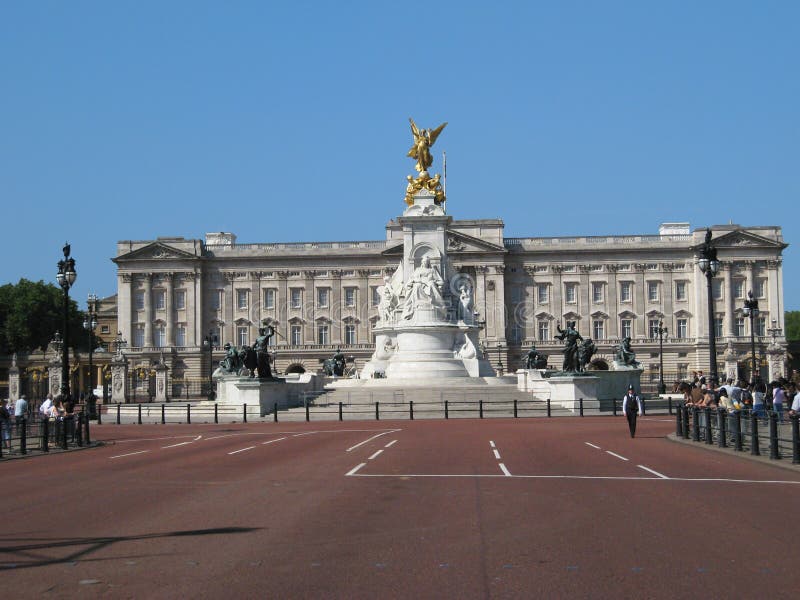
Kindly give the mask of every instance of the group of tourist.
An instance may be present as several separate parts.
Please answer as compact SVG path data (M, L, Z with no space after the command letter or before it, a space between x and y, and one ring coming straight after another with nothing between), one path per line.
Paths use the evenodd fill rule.
M730 412L742 410L748 410L760 418L765 418L768 412L775 412L779 422L784 422L784 411L788 406L790 416L800 415L800 397L797 393L797 381L787 379L782 377L767 384L759 377L749 384L729 377L722 385L717 386L712 378L706 378L700 370L693 374L693 381L680 383L677 390L683 393L685 404L689 406L717 408L724 408Z

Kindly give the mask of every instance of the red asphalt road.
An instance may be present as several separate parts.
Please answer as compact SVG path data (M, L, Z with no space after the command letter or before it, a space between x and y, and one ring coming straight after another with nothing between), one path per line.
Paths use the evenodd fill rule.
M6 462L0 466L6 503L0 545L3 589L13 597L236 598L555 598L715 598L796 597L798 584L798 525L792 511L800 499L800 473L665 440L674 425L668 417L641 418L637 439L629 439L624 418L599 418L474 420L93 427L93 437L109 442L102 448Z

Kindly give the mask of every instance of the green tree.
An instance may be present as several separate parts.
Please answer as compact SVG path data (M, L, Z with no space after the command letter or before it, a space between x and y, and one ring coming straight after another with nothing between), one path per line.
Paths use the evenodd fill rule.
M788 341L800 341L800 311L786 311L785 314L786 337Z
M0 287L0 353L26 352L39 348L45 348L53 338L56 331L63 333L63 291L55 285L21 279L17 284L7 284ZM68 309L69 321L69 342L70 348L86 349L88 343L87 334L82 328L83 314L78 308L74 300L70 298Z

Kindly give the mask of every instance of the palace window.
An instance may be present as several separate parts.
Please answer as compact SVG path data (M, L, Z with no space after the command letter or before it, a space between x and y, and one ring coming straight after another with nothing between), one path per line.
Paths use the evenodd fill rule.
M246 326L237 326L237 345L241 347L242 346L249 345L249 328Z
M688 337L688 320L685 318L678 318L676 321L676 337L683 339Z
M302 305L302 288L291 288L290 292L291 296L291 308L296 309L300 309Z
M248 290L244 289L236 289L236 304L238 310L246 310L248 307Z
M144 342L144 327L140 325L135 328L133 332L134 333L133 338L133 347L144 347L145 343Z
M211 299L211 309L215 311L221 311L223 303L223 298L224 290L218 289L212 292Z
M766 336L766 317L761 316L755 319L754 323L755 329L755 336Z
M741 279L736 279L733 283L734 298L742 299L745 298L745 280Z
M345 326L345 344L351 345L356 344L356 328L354 324L349 324Z
M548 284L542 283L537 284L537 298L538 304L548 304L548 291L549 287Z
M136 310L144 310L144 292L140 291L136 291L134 295L134 305Z
M541 341L546 341L550 340L550 332L549 321L545 320L539 320L538 323L538 339Z
M632 282L628 281L620 282L620 302L631 302L632 296L631 292L632 290Z
M592 328L593 334L593 338L597 340L605 339L604 320L593 320Z
M296 346L302 344L301 325L291 325L290 332L290 343Z
M273 288L267 288L263 290L263 296L264 300L263 304L265 309L273 310L275 307L276 290Z
M724 321L722 316L718 316L714 318L714 329L716 338L721 338L723 335L723 325Z
M746 335L745 326L745 317L736 317L735 322L735 335L742 337Z
M659 319L649 319L648 324L649 337L652 339L658 339Z
M329 296L330 288L317 288L317 306L320 308L327 308L329 305Z
M374 307L378 306L380 302L379 286L370 286L371 298L371 305Z
M622 338L633 338L632 329L632 319L621 319L620 324L620 333Z
M187 345L186 336L186 326L183 324L178 324L175 331L176 337L176 345L179 347L184 347Z
M686 288L686 281L676 281L675 286L675 301L684 301L687 299Z
M320 324L317 328L317 343L321 345L325 345L329 344L329 326L326 324Z
M175 290L175 308L178 310L182 310L186 308L186 290Z
M657 302L659 299L659 282L653 281L649 281L647 284L648 302Z
M766 298L766 279L757 279L755 281L754 288L753 292L755 297L760 298Z
M344 298L346 307L354 307L356 303L356 288L352 287L346 287L344 290Z
M514 324L511 331L511 344L517 344L521 343L524 338L524 329L518 324Z
M155 306L156 310L164 310L166 306L166 295L164 290L155 290L154 292Z
M569 304L577 303L577 283L565 283L565 302Z
M592 282L592 303L602 303L604 298L604 282Z
M722 285L722 281L718 279L714 279L712 282L712 298L715 300L719 300L723 298Z
M165 326L160 324L154 328L154 342L156 347L166 347L166 337Z

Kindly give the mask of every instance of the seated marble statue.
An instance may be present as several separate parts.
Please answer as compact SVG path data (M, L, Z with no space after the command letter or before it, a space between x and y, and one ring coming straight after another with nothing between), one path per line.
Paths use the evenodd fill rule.
M638 363L635 358L635 354L631 346L631 337L624 337L617 348L616 359L621 364L629 366L636 366Z
M426 256L419 267L415 269L404 288L405 294L402 315L404 319L410 319L418 307L444 307L442 292L444 281L438 272L430 263L430 258Z

